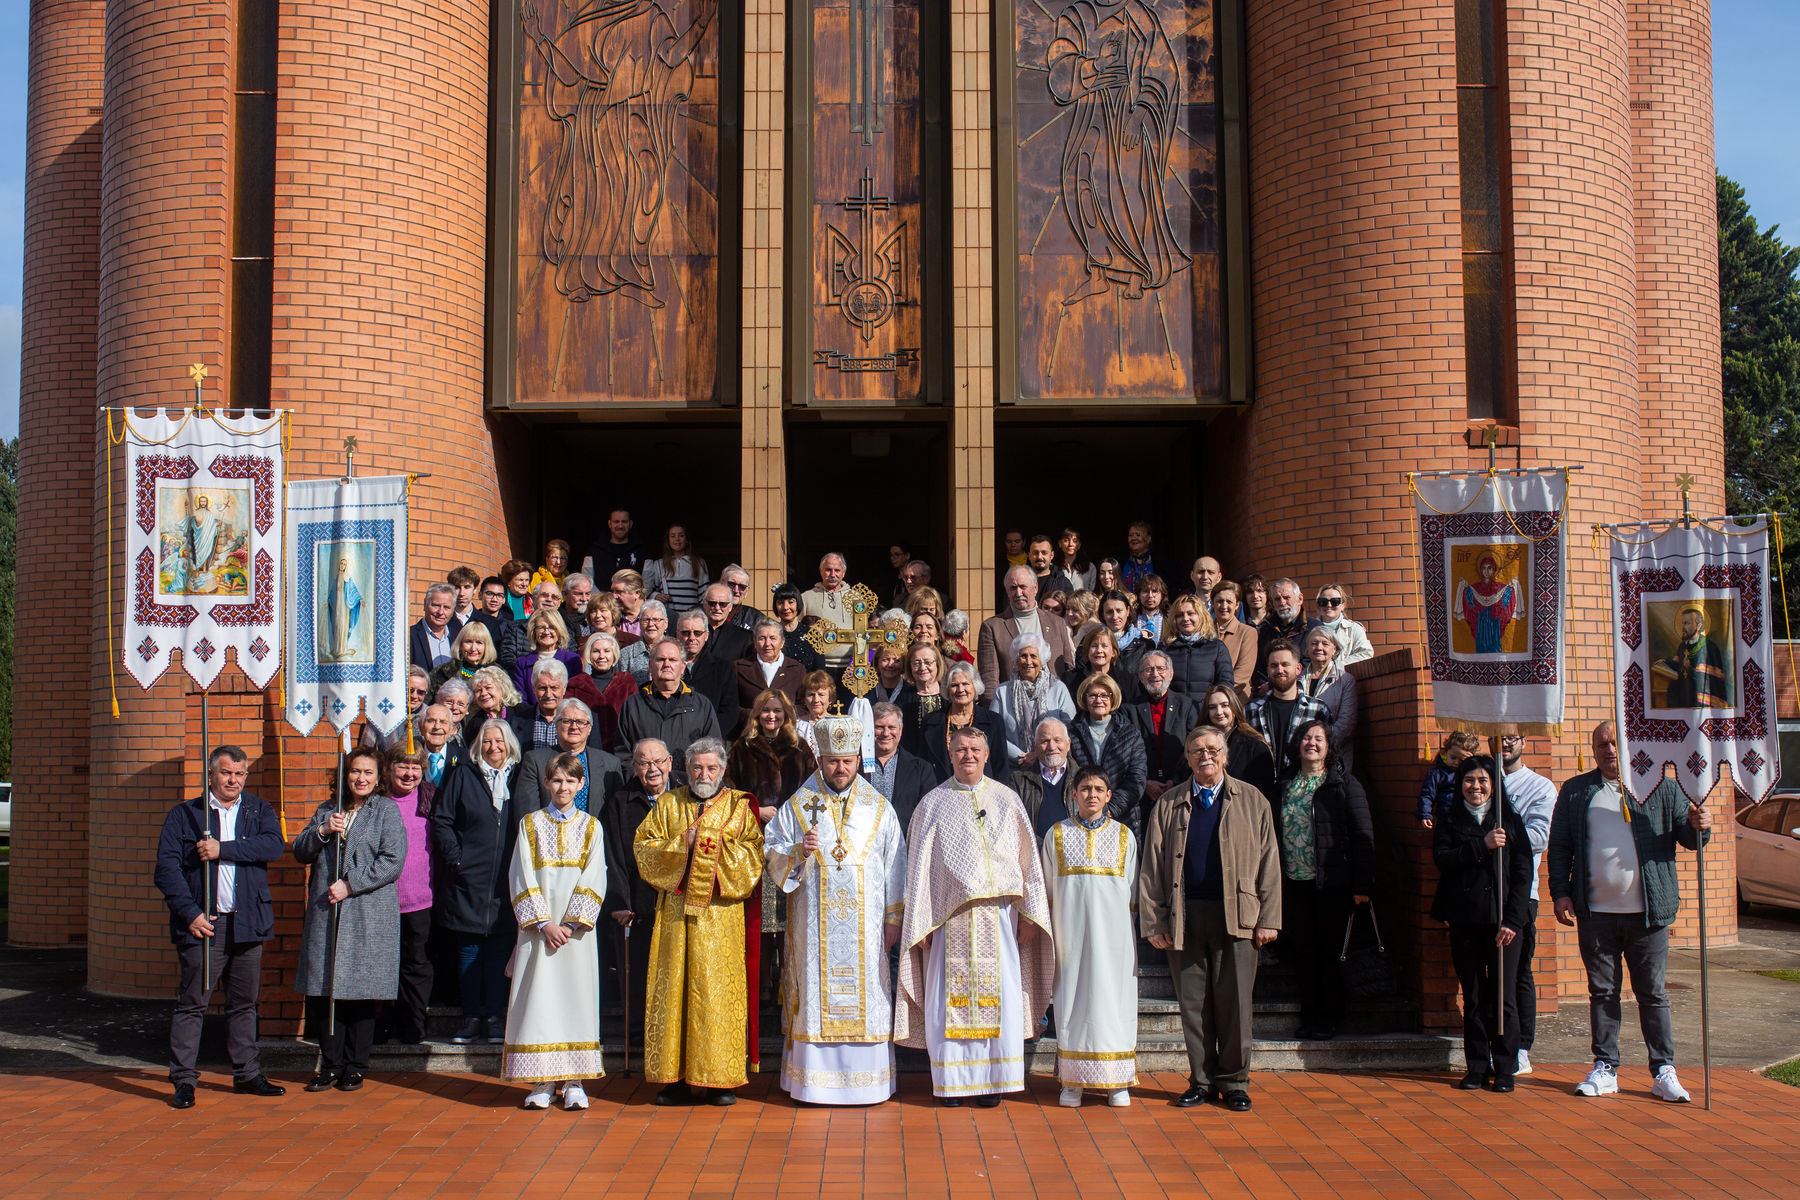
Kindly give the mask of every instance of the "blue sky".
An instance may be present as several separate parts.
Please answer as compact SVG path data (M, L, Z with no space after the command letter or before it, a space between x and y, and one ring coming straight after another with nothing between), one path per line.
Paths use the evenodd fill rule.
M1713 0L1718 168L1745 186L1755 216L1763 226L1778 222L1788 244L1800 240L1800 72L1794 69L1793 50L1800 42L1800 0ZM23 0L0 0L0 437L12 438L18 428L25 109L29 5Z

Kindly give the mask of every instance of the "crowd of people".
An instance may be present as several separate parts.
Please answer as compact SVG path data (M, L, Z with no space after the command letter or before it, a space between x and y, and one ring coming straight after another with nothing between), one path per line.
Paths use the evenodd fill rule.
M1229 580L1217 559L1200 556L1174 595L1143 522L1130 526L1125 556L1088 561L1077 531L1031 538L1010 531L980 621L948 603L926 563L893 546L890 589L853 587L843 555L824 555L816 585L775 587L766 614L749 603L750 574L734 563L713 576L676 525L650 557L619 509L573 571L569 544L551 541L540 566L514 559L489 576L461 566L427 589L411 644L407 720L389 734L368 726L342 763L340 791L322 802L289 847L269 806L243 790L248 756L228 745L210 755L207 794L170 812L156 863L183 975L170 1043L176 1107L192 1106L200 1015L222 981L237 1090L280 1095L258 1067L254 1031L261 945L274 934L265 868L287 853L310 868L297 981L321 1055L308 1091L360 1088L376 1040L422 1041L437 968L454 969L463 1014L451 1041L501 1045L503 1076L528 1085L527 1107L586 1107L585 1083L600 1076L601 980L611 977L660 1103L729 1103L759 1061L765 996L780 998L783 1086L797 1101L866 1104L894 1094L896 1045L925 1050L940 1103L990 1105L1023 1086L1022 1043L1053 1031L1064 1105L1094 1090L1123 1105L1136 1081L1136 964L1166 955L1189 1050L1190 1087L1175 1103L1248 1110L1252 994L1261 948L1275 941L1300 978L1302 1038L1332 1039L1344 1017L1338 946L1348 917L1375 889L1374 823L1351 757L1359 710L1352 664L1375 654L1340 582L1317 588L1311 617L1292 578ZM1595 1063L1581 1094L1616 1092L1620 960L1632 972L1659 1097L1681 1100L1660 977L1675 907L1674 846L1698 847L1710 820L1665 785L1641 804L1618 786L1616 739L1604 725L1593 737L1598 768L1557 789L1523 765L1523 738L1502 740L1503 771L1470 734L1450 735L1419 796L1440 876L1433 914L1446 923L1465 1000L1465 1086L1507 1091L1528 1063L1535 1004L1529 967L1542 856L1560 921L1577 924L1594 997ZM818 628L850 630L859 595L885 602L868 658Z

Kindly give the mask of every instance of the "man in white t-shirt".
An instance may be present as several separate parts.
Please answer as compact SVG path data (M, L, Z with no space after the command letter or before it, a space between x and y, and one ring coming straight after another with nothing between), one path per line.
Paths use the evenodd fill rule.
M1618 1035L1621 1019L1620 964L1629 971L1657 1098L1676 1103L1690 1099L1674 1069L1674 1037L1665 985L1669 925L1675 917L1680 899L1674 847L1698 851L1708 837L1712 817L1704 805L1684 801L1675 782L1663 777L1641 803L1622 790L1617 734L1611 721L1596 726L1591 741L1597 768L1567 781L1557 797L1547 849L1548 879L1558 922L1577 926L1580 950L1588 976L1594 1065L1576 1093L1592 1097L1618 1092Z

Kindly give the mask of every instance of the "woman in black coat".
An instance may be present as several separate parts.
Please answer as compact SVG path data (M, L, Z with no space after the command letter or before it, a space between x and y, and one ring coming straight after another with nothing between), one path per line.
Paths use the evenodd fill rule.
M1120 711L1144 698L1142 688L1135 676L1124 664L1114 634L1104 626L1098 626L1089 632L1078 647L1076 664L1060 677L1080 709L1079 687L1089 676L1097 673L1109 676L1120 690Z
M1121 712L1120 691L1110 676L1098 674L1081 681L1076 692L1077 715L1069 726L1070 752L1073 767L1096 765L1105 770L1114 787L1107 812L1130 828L1134 836L1141 837L1140 805L1147 774L1146 751L1139 731Z
M509 873L522 814L515 804L521 755L517 739L507 722L491 718L482 725L473 752L448 774L434 797L429 827L432 852L440 872L434 891L436 922L453 935L457 944L464 1022L452 1039L457 1045L480 1041L503 1044L509 988L504 972L518 936L509 889Z
M1173 674L1170 692L1186 696L1198 702L1214 684L1234 684L1234 673L1229 649L1224 642L1213 635L1213 628L1206 604L1190 594L1178 597L1170 607L1164 622L1165 641L1159 648L1169 657Z
M1518 1047L1518 1021L1515 986L1521 945L1517 937L1526 925L1532 873L1532 853L1523 821L1506 801L1495 796L1497 771L1493 757L1480 755L1467 758L1458 766L1453 785L1457 798L1433 829L1433 856L1441 876L1430 915L1449 924L1453 963L1463 992L1466 1073L1458 1088L1477 1090L1487 1081L1495 1092L1513 1091ZM1495 1027L1502 1013L1505 1017L1498 1033Z
M948 752L948 735L951 728L972 725L986 736L989 754L985 774L1002 783L1010 769L1007 759L1004 719L999 714L977 703L983 687L973 664L958 662L951 667L944 685L946 701L942 707L920 719L918 752L931 763L939 783L950 779L953 774Z
M1225 684L1216 684L1206 693L1201 709L1201 720L1226 732L1227 740L1227 774L1256 788L1273 807L1280 801L1274 790L1274 764L1272 752L1266 739L1246 718L1241 700L1233 687Z
M1272 801L1283 872L1283 939L1297 961L1301 995L1300 1037L1312 1040L1331 1040L1343 1017L1344 994L1338 960L1344 930L1354 905L1368 903L1373 885L1373 830L1366 794L1344 766L1327 721L1313 718L1294 730L1292 756L1299 770Z

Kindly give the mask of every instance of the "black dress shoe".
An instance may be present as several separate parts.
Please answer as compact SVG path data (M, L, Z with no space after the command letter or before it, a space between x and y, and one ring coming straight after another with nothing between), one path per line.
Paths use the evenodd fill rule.
M705 1099L709 1105L717 1107L727 1107L735 1104L737 1098L734 1092L728 1089L712 1089Z
M1187 1108L1198 1106L1206 1102L1212 1090L1209 1086L1194 1085L1189 1087L1184 1093L1173 1101L1174 1106L1178 1107Z
M1480 1090L1484 1085L1487 1073L1479 1068L1467 1072L1465 1076L1454 1085L1461 1090Z
M174 1087L173 1096L170 1103L173 1109L188 1109L194 1107L195 1101L195 1090L192 1084L179 1084Z
M667 1085L658 1092L653 1103L663 1106L680 1105L690 1103L692 1099L692 1094L687 1084L679 1082Z
M1235 1090L1224 1093L1221 1104L1228 1110L1234 1112L1243 1112L1250 1111L1252 1107L1251 1098L1247 1090Z
M336 1087L339 1077L337 1073L329 1071L321 1071L305 1086L304 1090L310 1093L321 1092Z
M964 1106L965 1102L963 1099L956 1097L937 1097L937 1102L940 1107L949 1108L960 1108Z
M335 1085L338 1090L346 1092L357 1090L363 1085L364 1077L362 1073L351 1070L345 1070L338 1078Z
M1512 1093L1515 1089L1515 1082L1513 1076L1496 1076L1491 1078L1490 1089L1496 1093Z
M237 1093L268 1097L277 1097L285 1094L285 1087L273 1083L260 1075L253 1079L235 1081L233 1090Z
M484 1022L479 1018L470 1018L463 1023L450 1039L452 1044L465 1045L481 1040L484 1035Z
M985 1093L975 1097L975 1103L978 1107L987 1108L993 1108L999 1106L1003 1097L997 1093Z

